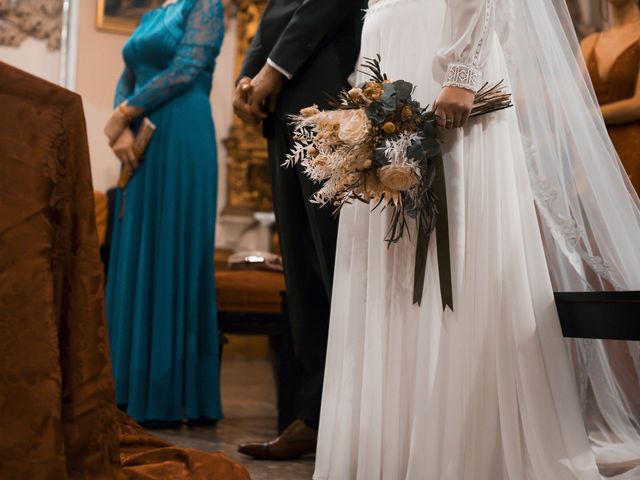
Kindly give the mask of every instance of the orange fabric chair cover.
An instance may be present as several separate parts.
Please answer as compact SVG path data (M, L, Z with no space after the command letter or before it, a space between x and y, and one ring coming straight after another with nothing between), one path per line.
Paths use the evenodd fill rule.
M0 478L37 480L167 479L199 479L246 480L250 477L245 469L221 454L178 449L148 434L116 409L104 306L102 269L100 263L84 116L80 97L0 62L0 169L0 367Z

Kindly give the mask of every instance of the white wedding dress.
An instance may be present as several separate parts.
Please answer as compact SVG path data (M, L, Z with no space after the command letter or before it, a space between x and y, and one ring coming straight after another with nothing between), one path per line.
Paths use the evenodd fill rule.
M469 121L462 131L452 132L444 147L454 305L454 311L442 310L435 239L431 239L422 307L412 304L415 232L388 248L385 239L390 215L357 202L343 208L341 212L328 351L314 480L600 480L581 413L574 375L559 325L516 109L511 109ZM449 84L476 88L480 73L485 82L510 81L503 51L494 27L495 1L491 0L380 0L370 2L364 25L361 57L381 56L383 69L392 80L404 79L417 85L415 96L424 105L431 104L440 91L443 77ZM623 478L640 478L635 471Z

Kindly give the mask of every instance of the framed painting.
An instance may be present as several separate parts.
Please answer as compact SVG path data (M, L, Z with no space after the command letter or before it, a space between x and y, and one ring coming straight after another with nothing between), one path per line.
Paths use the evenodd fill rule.
M130 34L134 29L145 12L151 9L161 6L165 0L97 0L97 28L101 30L125 34Z

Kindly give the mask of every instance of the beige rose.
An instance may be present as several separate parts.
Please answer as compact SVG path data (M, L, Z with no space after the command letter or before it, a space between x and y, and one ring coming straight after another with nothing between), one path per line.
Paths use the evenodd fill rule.
M345 111L346 113L340 124L338 132L338 138L343 142L350 145L357 145L365 142L369 134L370 128L370 123L364 110L359 109L357 110L353 110Z
M379 171L379 178L384 186L393 191L406 191L412 188L418 182L418 178L410 167L406 165L388 165L383 167Z

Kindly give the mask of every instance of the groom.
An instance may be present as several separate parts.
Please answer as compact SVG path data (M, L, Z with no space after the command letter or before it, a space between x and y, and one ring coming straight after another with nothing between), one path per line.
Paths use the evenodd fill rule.
M249 124L263 120L263 132L267 139L274 208L283 256L289 309L288 331L283 336L290 339L295 364L283 366L297 372L296 383L292 386L295 406L287 421L287 413L283 407L288 393L281 388L279 392L279 411L281 428L288 426L280 436L271 442L243 444L239 448L240 452L260 459L288 459L314 452L319 421L337 232L337 220L328 207L322 209L308 201L317 188L304 174L300 167L286 169L281 166L293 143L293 133L288 120L289 115L298 113L302 108L316 104L321 108L329 108L328 97L335 98L340 90L348 86L347 79L354 70L359 52L363 13L367 0L271 0L264 13L258 30L248 51L238 80L234 102L234 112Z

